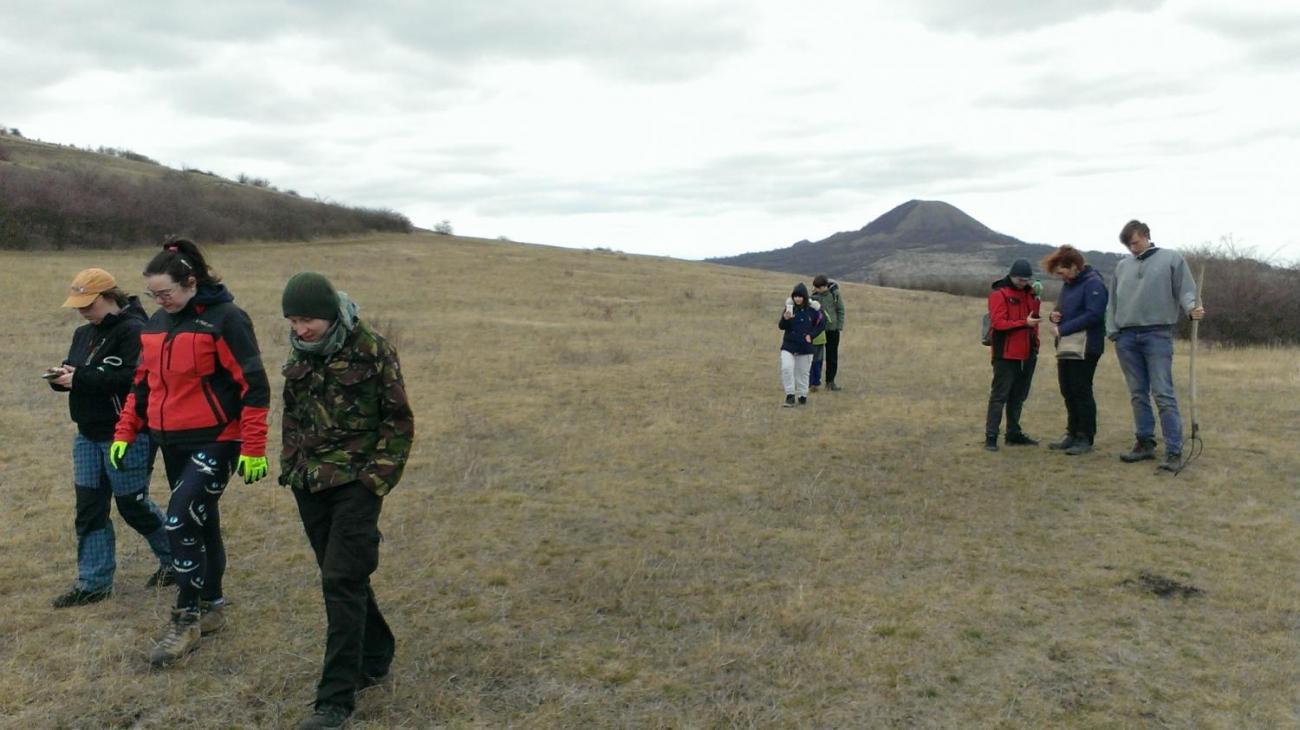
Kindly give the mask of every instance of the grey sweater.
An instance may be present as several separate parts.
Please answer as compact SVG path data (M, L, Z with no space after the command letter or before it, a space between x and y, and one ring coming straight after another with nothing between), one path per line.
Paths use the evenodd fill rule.
M1153 247L1138 256L1125 258L1117 264L1108 302L1106 325L1107 336L1113 339L1122 328L1176 324L1182 315L1189 314L1196 305L1196 285L1189 266L1178 251Z

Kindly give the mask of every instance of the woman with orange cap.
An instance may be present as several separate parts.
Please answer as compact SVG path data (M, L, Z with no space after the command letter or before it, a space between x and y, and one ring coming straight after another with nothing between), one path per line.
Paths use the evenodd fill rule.
M110 272L93 267L76 274L63 306L75 309L88 322L75 330L69 353L60 366L46 371L45 377L54 391L67 392L70 414L78 429L73 442L73 479L76 497L77 579L71 589L55 598L52 605L57 609L99 602L111 594L115 569L115 533L109 510L114 499L123 521L146 538L160 565L148 580L147 587L167 586L174 582L169 544L162 512L147 494L153 460L153 447L147 435L137 440L126 452L120 469L109 468L109 451L114 428L133 379L140 350L140 331L147 317L137 297L122 292Z

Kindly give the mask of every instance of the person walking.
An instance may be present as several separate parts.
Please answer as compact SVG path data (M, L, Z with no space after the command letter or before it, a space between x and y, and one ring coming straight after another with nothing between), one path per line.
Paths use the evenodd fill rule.
M1108 301L1108 293L1102 277L1073 246L1063 245L1043 259L1041 263L1042 270L1064 281L1056 309L1050 313L1051 331L1057 342L1057 366L1059 387L1067 410L1067 431L1060 441L1050 443L1049 448L1063 451L1069 455L1081 455L1091 451L1095 442L1097 427L1097 409L1093 391L1093 381L1098 362L1104 352L1105 332L1104 320Z
M1205 309L1197 305L1196 283L1184 258L1176 251L1156 247L1150 238L1149 225L1135 219L1125 224L1119 238L1132 255L1117 264L1106 316L1106 334L1116 344L1116 353L1130 393L1136 436L1134 447L1120 457L1126 464L1155 459L1155 416L1150 403L1154 397L1165 443L1165 457L1158 469L1177 472L1182 464L1183 429L1172 376L1173 329L1183 314L1196 321L1204 317Z
M110 597L116 568L114 528L110 512L114 500L125 523L145 538L159 565L145 584L151 588L174 584L170 549L161 511L148 495L154 453L147 435L142 435L123 457L121 470L109 468L108 457L116 421L131 385L140 350L139 333L147 317L137 297L126 295L110 272L94 267L77 273L62 307L75 309L88 322L75 330L68 354L59 367L48 369L44 376L53 390L68 393L68 408L77 428L72 450L76 510L74 525L77 538L77 578L71 589L52 600L55 608L87 605Z
M313 713L299 725L300 730L341 728L353 711L357 691L384 682L395 653L395 639L377 604L369 576L377 569L381 534L377 525L384 498L400 481L414 437L414 424L395 347L359 317L357 305L320 273L301 272L288 279L282 295L282 311L290 326L291 353L284 368L283 445L279 483L292 488L306 534L320 570L327 622L325 655Z
M819 303L821 312L826 320L824 351L822 360L825 364L825 389L831 391L837 391L841 389L835 382L838 371L838 351L844 324L845 310L838 283L821 274L814 277L812 298ZM814 364L814 375L810 382L821 383L821 365L815 357Z
M200 638L225 626L223 580L226 562L218 504L231 474L240 474L248 484L267 475L266 441L269 388L251 320L211 268L194 242L180 238L166 244L144 269L146 291L160 306L141 331L141 355L133 386L118 420L109 459L113 466L121 469L130 446L146 432L160 447L171 491L166 522L178 590L171 618L149 654L154 666L169 665L198 647Z
M814 350L813 342L826 327L818 302L810 301L806 285L802 281L794 287L777 326L784 331L781 353L781 374L785 395L784 407L806 406L809 389L809 379Z
M987 302L991 331L991 354L993 375L986 417L985 448L990 451L998 451L998 439L1004 407L1006 414L1005 444L1036 446L1037 441L1025 434L1020 422L1023 405L1029 394L1036 365L1039 346L1038 326L1041 302L1031 282L1032 268L1028 260L1020 259L1013 263L1007 276L993 283Z

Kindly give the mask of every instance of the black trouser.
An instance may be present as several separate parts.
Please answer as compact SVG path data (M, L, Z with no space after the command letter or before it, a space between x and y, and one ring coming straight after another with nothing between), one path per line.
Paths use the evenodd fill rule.
M1078 438L1086 438L1090 444L1095 441L1097 408L1093 393L1093 381L1100 355L1099 353L1081 360L1067 359L1058 359L1058 380L1061 394L1064 399L1067 412L1067 433Z
M161 447L165 469L171 487L166 526L178 588L176 607L196 611L200 600L215 601L223 596L222 581L226 564L226 556L221 534L218 502L238 460L241 442L215 442L196 446L165 445Z
M837 330L833 330L827 329L826 333L825 356L825 381L827 385L834 383L837 374L838 366L838 349L841 332Z
M1034 353L1025 361L997 358L992 361L993 377L988 405L986 424L986 437L996 438L999 432L1004 406L1006 411L1007 435L1021 433L1020 417L1024 402L1028 396L1036 366L1037 354Z
M324 661L316 699L317 705L337 705L351 710L364 677L379 677L387 674L394 654L395 640L378 607L368 578L377 568L381 536L377 525L383 499L357 482L313 493L293 488L304 528L320 568L327 620L327 633Z

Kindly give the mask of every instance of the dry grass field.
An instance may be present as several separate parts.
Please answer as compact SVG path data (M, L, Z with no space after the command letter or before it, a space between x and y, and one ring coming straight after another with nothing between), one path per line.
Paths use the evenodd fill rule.
M1132 443L1130 412L1114 354L1108 351L1098 375L1099 452L1074 458L1039 449L980 449L989 374L987 352L975 339L979 300L848 284L840 393L815 393L806 409L780 409L777 316L796 277L671 260L427 235L271 246L229 245L209 251L239 301L254 316L276 396L287 345L279 308L280 286L296 270L327 273L399 347L417 421L417 443L404 481L385 502L381 564L373 583L399 641L393 684L361 695L355 727L799 727L1295 727L1300 721L1300 511L1300 359L1292 348L1204 351L1200 386L1204 457L1176 479L1114 458ZM150 249L103 253L0 254L4 299L0 440L0 724L15 728L290 727L308 712L322 652L324 615L317 575L290 495L272 482L232 485L223 500L230 626L175 668L151 671L145 657L172 597L141 587L153 566L144 542L119 520L116 595L94 606L54 611L48 602L75 577L69 422L64 401L36 376L64 353L77 317L58 307L73 273L91 264L110 268L135 292ZM1064 411L1047 358L1026 408L1025 428L1045 441L1063 431ZM1158 596L1144 574L1196 587L1200 594ZM1185 347L1176 364L1180 389L1188 379ZM165 499L166 480L157 475L152 492Z

